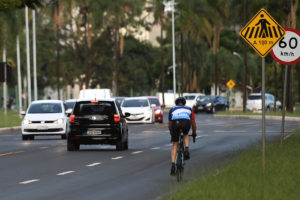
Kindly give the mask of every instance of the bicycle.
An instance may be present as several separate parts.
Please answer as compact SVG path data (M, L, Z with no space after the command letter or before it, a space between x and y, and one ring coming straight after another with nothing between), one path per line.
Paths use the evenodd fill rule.
M184 168L185 163L184 154L184 135L182 129L180 132L179 143L177 152L175 161L176 171L177 180L179 183L182 179ZM193 141L195 144L195 137L193 137ZM193 135L188 135L191 136Z

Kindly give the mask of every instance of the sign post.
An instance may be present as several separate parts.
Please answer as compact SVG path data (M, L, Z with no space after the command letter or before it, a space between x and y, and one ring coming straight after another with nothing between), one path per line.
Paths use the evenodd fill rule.
M261 90L262 96L262 162L263 174L265 171L265 58L272 49L276 44L278 42L283 38L285 34L285 30L280 26L266 10L262 8L246 25L240 32L241 37L262 57L262 92Z
M276 61L280 63L285 65L285 70L283 94L282 116L281 134L280 141L280 147L282 150L283 144L284 135L285 119L286 95L287 80L287 76L288 66L296 63L300 61L300 32L294 29L290 28L285 28L286 34L282 40L276 45L274 47L271 52L271 54Z

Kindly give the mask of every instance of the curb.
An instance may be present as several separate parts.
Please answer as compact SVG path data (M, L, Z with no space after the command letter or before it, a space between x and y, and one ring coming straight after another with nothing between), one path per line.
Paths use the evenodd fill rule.
M0 133L3 133L11 131L17 131L21 130L21 126L18 126L14 127L10 127L4 128L0 128Z
M254 119L258 120L262 119L262 116L258 115L251 116L247 115L229 115L213 114L214 118L221 118L238 119ZM282 120L282 116L266 116L266 119L269 120ZM286 116L285 119L287 121L299 121L300 123L300 117L290 117Z

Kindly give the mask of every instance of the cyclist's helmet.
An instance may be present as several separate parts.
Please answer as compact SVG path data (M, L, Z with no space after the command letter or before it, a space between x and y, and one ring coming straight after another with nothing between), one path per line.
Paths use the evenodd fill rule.
M181 103L183 105L187 104L186 103L186 101L184 97L178 97L177 99L176 97L175 104L178 105Z

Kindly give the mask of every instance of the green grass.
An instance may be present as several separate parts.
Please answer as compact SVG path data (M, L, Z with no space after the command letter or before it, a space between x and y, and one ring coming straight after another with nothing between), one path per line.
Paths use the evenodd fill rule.
M0 128L7 127L21 126L21 122L22 120L19 116L19 115L18 111L14 110L9 110L7 113L7 117L5 117L3 110L0 110Z
M300 130L284 141L283 149L281 152L279 145L279 140L267 146L266 151L266 167L265 176L262 175L262 154L260 148L258 148L241 153L235 160L217 173L213 171L210 175L200 176L195 180L187 184L165 199L192 200L274 200L294 200L299 199L300 195L300 189L299 191L300 181Z
M261 115L261 113L248 111L244 112L240 111L221 111L223 112L218 112L215 114L219 115L217 114L228 115ZM268 116L282 116L282 112L280 111L267 111L266 114ZM286 116L293 117L300 117L300 113L292 113L286 112Z

